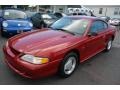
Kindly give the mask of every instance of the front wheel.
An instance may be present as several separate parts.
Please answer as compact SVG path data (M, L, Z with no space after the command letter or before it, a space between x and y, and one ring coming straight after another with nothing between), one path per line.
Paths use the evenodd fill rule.
M79 59L77 54L72 52L72 53L67 54L63 61L62 62L60 66L59 73L59 74L61 77L65 77L65 78L70 76L75 70L79 62L78 61Z
M112 39L110 39L107 43L105 51L110 51L112 46Z

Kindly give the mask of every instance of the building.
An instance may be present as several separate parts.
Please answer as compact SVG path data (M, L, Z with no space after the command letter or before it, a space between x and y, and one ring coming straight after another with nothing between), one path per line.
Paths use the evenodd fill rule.
M50 8L53 12L59 12L64 13L68 13L68 8L81 8L81 5L51 5Z
M17 8L22 10L26 10L27 9L29 5L0 5L0 9L11 8Z
M39 12L44 12L48 10L52 12L58 12L65 13L69 13L68 9L73 8L71 9L75 8L73 9L81 8L81 5L1 5L0 7L3 8L18 8L24 10L34 11Z
M102 16L108 16L112 18L120 18L120 5L84 5L85 7L91 9L93 11L94 15L99 16L97 17Z

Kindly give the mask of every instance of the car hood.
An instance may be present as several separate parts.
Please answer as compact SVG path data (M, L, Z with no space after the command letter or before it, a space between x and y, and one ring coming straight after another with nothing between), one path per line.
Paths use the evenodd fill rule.
M23 20L17 19L19 20L6 20L7 24L8 22L8 27L29 27L29 23L31 23L27 20Z
M12 47L13 48L18 51L21 52L32 54L34 54L40 52L46 52L56 50L60 50L60 49L68 47L68 46L73 44L75 41L77 37L77 36L67 33L63 32L64 31L50 30L41 30L43 31L38 31L32 32L29 34L27 33L22 35L22 34L13 38L10 39L9 42Z

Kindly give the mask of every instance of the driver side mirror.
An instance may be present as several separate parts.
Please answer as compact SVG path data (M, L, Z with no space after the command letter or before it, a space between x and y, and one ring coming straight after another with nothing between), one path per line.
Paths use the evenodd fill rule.
M92 32L88 33L88 36L97 36L99 34L96 32Z

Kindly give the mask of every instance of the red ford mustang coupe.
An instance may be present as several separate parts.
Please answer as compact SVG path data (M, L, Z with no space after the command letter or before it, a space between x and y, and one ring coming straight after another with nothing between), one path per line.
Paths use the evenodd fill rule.
M111 50L112 42L114 40L115 34L115 28L114 28L109 25L104 21L96 17L80 16L66 16L57 21L48 28L40 30L28 32L15 36L9 39L3 49L5 57L5 61L12 70L24 77L34 79L42 77L45 77L56 73L60 73L58 74L63 77L67 77L71 75L75 70L80 62L83 62L91 57L104 50L107 51Z

